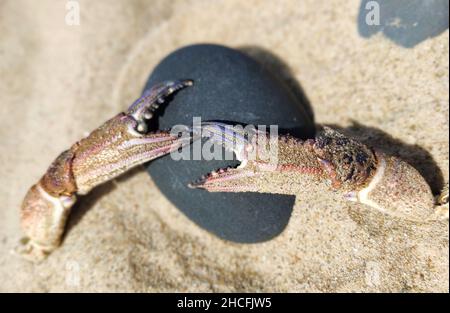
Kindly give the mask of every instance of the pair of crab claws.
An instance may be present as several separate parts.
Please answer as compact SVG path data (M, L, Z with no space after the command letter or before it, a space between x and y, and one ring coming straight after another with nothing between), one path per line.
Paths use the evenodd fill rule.
M178 80L166 81L155 85L144 91L143 95L132 104L125 113L136 121L135 131L141 134L149 133L148 126L148 121L154 117L156 111L166 100L170 96L180 90L193 85L194 81L190 79L182 79ZM237 155L239 160L243 160L239 158L242 147L248 146L247 134L236 132L233 125L212 121L208 121L192 127L186 127L185 131L189 133L188 137L189 141L186 141L186 137L180 136L181 145L185 145L202 138L209 138L213 143L221 145L227 150L231 151ZM193 183L188 186L194 188L201 188L201 186ZM162 136L166 135L168 139L173 137L166 132L163 132Z
M167 98L180 90L193 85L193 80L189 79L183 79L179 80L167 81L155 85L151 88L147 89L140 98L135 101L127 110L126 114L134 119L136 123L134 130L140 134L149 134L148 123L154 116L156 111L161 104L165 103ZM186 127L185 131L189 133L189 136L177 136L181 138L175 140L175 146L181 147L189 144L194 141L199 140L203 137L209 138L213 143L221 145L227 150L235 153L240 161L244 161L240 157L242 148L248 146L246 134L235 131L233 125L217 122L210 121L191 127ZM173 135L166 131L160 132L160 134L167 142L166 152L173 151L167 147L174 145L173 139ZM189 188L202 188L202 185L194 183L189 184ZM213 176L216 173L212 172Z
M199 188L219 192L253 192L295 194L306 189L309 193L317 180L329 180L342 183L344 187L348 186L358 188L353 198L379 210L412 219L422 220L429 215L433 200L431 191L426 182L415 169L399 159L374 152L362 145L327 127L312 140L302 141L291 136L276 136L276 142L280 147L267 153L267 144L259 139L269 139L266 132L255 132L219 122L205 122L188 129L191 136L180 136L168 131L148 131L148 123L161 103L165 103L168 97L177 91L193 84L193 80L176 80L156 85L147 91L125 111L110 119L59 155L38 182L30 188L24 198L21 208L21 225L28 240L16 251L32 260L42 259L60 245L68 216L78 196L86 194L95 187L118 176L131 168L172 152L202 137L207 137L215 144L222 144L225 149L233 152L241 163L238 168L221 169L212 172L198 181L190 184L190 188ZM440 215L448 215L448 185L438 202ZM270 157L276 155L275 163ZM342 184L333 184L337 187Z
M140 98L135 101L126 111L126 115L133 118L136 123L134 131L144 135L149 133L148 126L148 121L154 117L156 111L161 104L165 103L167 97L182 89L193 85L193 80L189 79L166 81L155 85L151 88L147 89ZM180 147L202 138L210 138L213 143L221 145L227 150L235 153L240 161L244 161L240 158L242 147L248 147L247 137L244 133L236 132L231 125L219 122L209 121L190 127L186 127L185 131L189 133L187 142L185 136L177 136L182 138L176 140L176 144ZM160 133L167 141L167 147L173 145L173 136L168 131ZM191 188L203 188L198 182L187 185ZM172 149L165 151L169 153Z

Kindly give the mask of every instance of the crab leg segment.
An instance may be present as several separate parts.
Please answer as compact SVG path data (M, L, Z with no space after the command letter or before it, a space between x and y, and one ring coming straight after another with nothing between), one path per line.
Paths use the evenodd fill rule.
M78 194L86 194L95 187L117 176L138 165L169 153L177 149L187 142L165 131L147 132L147 120L151 119L158 106L163 103L168 96L185 87L192 85L192 81L187 80L165 82L152 88L130 106L127 111L119 114L106 122L86 137L77 142L57 157L37 184L32 186L25 197L21 210L21 225L28 238L26 245L22 250L23 254L33 259L39 259L52 251L59 246L64 230L67 218Z

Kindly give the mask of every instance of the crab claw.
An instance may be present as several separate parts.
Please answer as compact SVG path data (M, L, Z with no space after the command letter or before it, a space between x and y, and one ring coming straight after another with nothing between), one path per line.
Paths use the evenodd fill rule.
M304 141L288 136L275 136L275 148L260 139L269 137L263 132L256 132L249 138L244 131L219 123L203 123L200 128L201 136L210 138L214 143L220 143L227 149L231 149L242 163L237 168L219 169L190 184L190 187L203 189L214 192L254 192L288 194L298 196L304 194L312 195L316 194L331 195L330 191L352 201L357 202L391 215L415 221L448 218L448 185L443 191L435 206L431 190L427 183L417 170L405 162L395 157L385 155L328 127L322 127L317 133L314 139Z
M320 175L323 171L316 157L312 156L312 142L299 140L290 136L272 136L265 132L257 130L253 127L244 127L240 125L235 126L216 122L204 122L200 127L194 128L194 134L201 132L201 137L208 138L214 143L222 145L226 150L231 151L236 155L237 160L241 162L237 167L222 168L212 172L189 184L191 188L204 189L211 192L259 192L289 194L295 194L295 184L284 184L282 180L288 180L292 173L316 174ZM298 155L299 159L291 158L294 154Z
M245 152L253 147L252 146L248 135L244 132L243 128L234 128L233 125L217 122L204 122L199 126L194 126L192 130L194 138L208 138L213 143L224 147L226 151L232 151L236 156L237 160L241 162L240 168L234 168L230 167L218 169L217 171L213 171L208 174L189 184L188 187L193 188L204 189L211 192L230 192L253 191L253 186L247 185L246 188L234 184L233 181L242 178L249 177L254 173L243 169L247 161Z
M127 110L126 114L133 117L137 122L137 131L144 133L147 131L147 125L146 120L150 120L153 116L155 111L159 108L159 106L165 102L167 97L184 88L193 85L193 81L189 79L182 79L184 80L167 81L155 85L149 89L146 90L143 95L132 104Z
M190 142L187 138L168 131L148 131L146 121L151 118L160 103L164 102L167 97L176 91L192 84L191 80L181 80L162 83L152 88L130 106L128 110L119 114L107 121L84 138L74 144L70 148L59 155L39 181L30 188L24 199L21 210L21 225L28 239L25 246L18 250L28 259L40 259L58 247L61 241L68 215L78 195L86 194L95 187L120 175L133 167L169 153Z

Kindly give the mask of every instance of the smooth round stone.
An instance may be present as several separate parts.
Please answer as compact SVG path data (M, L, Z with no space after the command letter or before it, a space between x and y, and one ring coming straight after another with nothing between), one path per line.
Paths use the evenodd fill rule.
M161 81L185 78L194 79L194 85L177 93L170 102L164 106L156 124L161 129L168 129L177 124L192 125L193 117L201 117L202 121L213 120L233 121L246 124L265 125L277 124L281 128L289 130L289 133L304 137L313 134L313 124L299 100L295 98L289 89L253 59L236 50L216 45L194 45L179 49L168 56L155 68L147 83L146 89ZM289 220L294 202L294 196L252 193L210 193L204 190L190 189L187 185L202 175L219 168L237 164L237 161L173 160L169 155L148 163L148 171L161 191L174 205L199 226L224 239L244 243L267 241L282 232Z

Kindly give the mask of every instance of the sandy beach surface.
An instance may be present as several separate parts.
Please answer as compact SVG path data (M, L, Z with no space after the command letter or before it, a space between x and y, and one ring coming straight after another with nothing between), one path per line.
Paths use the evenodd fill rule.
M2 1L0 8L0 291L139 291L146 292L181 291L396 292L449 292L449 245L448 220L416 223L394 218L360 205L346 202L328 193L297 199L288 225L282 234L267 242L255 244L238 244L222 240L195 225L165 198L142 167L100 187L81 199L74 209L63 245L41 264L32 264L11 253L22 235L19 225L19 206L28 188L39 179L53 159L77 140L126 107L139 95L152 68L166 55L175 49L188 44L209 42L244 49L274 70L288 83L301 85L313 109L316 123L331 124L346 128L348 132L380 149L404 158L422 173L436 192L449 179L449 34L447 30L410 48L399 45L380 33L366 39L359 35L357 23L360 1L175 1L153 0L80 1L80 25L65 24L66 1ZM260 51L267 51L286 63L283 67Z

